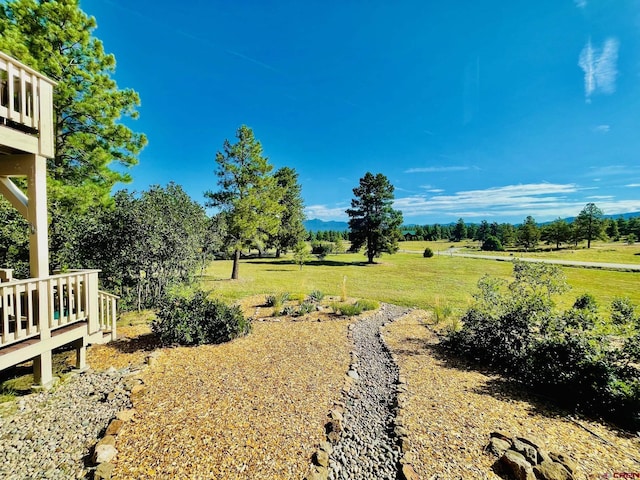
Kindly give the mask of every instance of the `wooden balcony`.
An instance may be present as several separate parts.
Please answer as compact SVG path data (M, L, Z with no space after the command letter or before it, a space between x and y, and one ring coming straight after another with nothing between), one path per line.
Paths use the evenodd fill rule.
M54 155L53 92L53 88L56 83L32 69L1 52L0 53L0 153L27 153L40 155L52 159Z
M77 367L83 367L85 347L90 343L103 343L116 337L116 296L98 290L98 270L79 270L36 279L12 280L8 274L0 275L8 280L0 283L0 370L25 361L66 344L73 343L78 351Z

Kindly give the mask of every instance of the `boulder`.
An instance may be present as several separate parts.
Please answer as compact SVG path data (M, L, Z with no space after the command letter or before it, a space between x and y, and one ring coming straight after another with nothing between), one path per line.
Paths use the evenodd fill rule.
M552 461L545 461L540 464L533 467L534 474L538 480L574 480L574 476L560 463Z
M317 450L314 455L314 459L313 460L316 466L328 467L329 463L329 454L325 451L321 450Z
M114 445L103 444L101 445L96 445L92 459L94 464L99 464L103 463L110 462L115 458L118 453Z
M532 467L527 461L523 455L513 450L507 450L504 455L500 458L499 462L504 469L506 473L511 475L516 480L536 480Z
M501 457L505 452L511 448L511 442L498 437L491 437L489 443L485 448L485 450L499 457Z
M520 438L515 438L511 448L519 453L521 453L531 465L535 465L539 463L538 458L537 451L535 447L528 443L523 442Z
M99 464L95 471L94 476L94 480L110 480L114 469L114 464L107 462Z

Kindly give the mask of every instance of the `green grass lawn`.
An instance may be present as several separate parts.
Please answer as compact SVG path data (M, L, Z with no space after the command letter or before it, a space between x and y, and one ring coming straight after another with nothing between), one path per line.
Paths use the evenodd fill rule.
M459 314L465 311L470 303L478 280L484 273L505 278L510 278L512 267L508 262L504 262L437 255L431 258L423 258L421 254L400 252L394 255L383 255L375 265L366 265L364 254L329 255L324 261L312 260L301 269L289 257L243 260L240 265L239 280L229 281L232 261L216 261L211 264L201 281L204 288L213 290L215 295L227 301L234 301L249 295L285 292L293 294L307 294L313 290L320 290L327 295L340 295L343 281L346 276L346 295L350 297L367 298L407 306L429 309L438 303L450 305L454 312ZM560 307L570 307L578 295L588 292L594 295L605 312L613 297L628 296L636 305L640 305L640 291L637 287L640 280L640 273L619 272L576 268L564 268L569 284L574 288L556 301ZM426 246L440 250L446 249L451 242L404 242L399 246L403 250L423 251Z

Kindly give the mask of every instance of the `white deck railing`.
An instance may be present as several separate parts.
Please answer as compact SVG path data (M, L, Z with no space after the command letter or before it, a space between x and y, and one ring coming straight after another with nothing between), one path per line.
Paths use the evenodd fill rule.
M115 341L116 335L117 303L119 297L115 295L102 291L98 291L98 311L99 325L101 330L107 332L111 332L111 339Z
M116 306L116 297L107 293L98 291L98 270L80 270L39 279L14 280L0 284L0 347L48 332L53 331L61 327L82 321L87 321L88 334L93 334L101 330L115 332ZM44 306L46 307L44 313L39 310ZM46 298L39 298L43 293Z
M0 117L4 119L0 125L14 128L22 126L21 133L25 135L37 135L37 139L33 143L38 151L32 151L28 153L37 153L52 158L54 149L53 140L53 90L54 82L41 74L0 51ZM24 145L24 141L11 139L7 145L20 149ZM27 147L31 144L27 143Z

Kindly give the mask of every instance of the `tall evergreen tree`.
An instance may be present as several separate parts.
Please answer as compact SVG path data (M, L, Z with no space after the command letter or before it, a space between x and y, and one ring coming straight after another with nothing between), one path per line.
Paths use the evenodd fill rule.
M368 263L374 263L374 258L379 257L384 253L395 253L398 249L398 243L401 233L399 229L403 221L402 213L392 208L394 196L394 187L390 183L386 176L380 173L374 175L368 172L360 180L359 186L353 189L355 197L351 202L351 209L345 210L349 218L350 238L352 245L352 250L358 250L364 245Z
M534 218L531 216L527 216L523 224L520 225L517 230L517 240L518 244L526 249L535 248L540 238L540 230L537 225Z
M603 211L593 203L588 203L579 214L576 218L574 222L580 234L581 239L587 239L587 248L590 248L592 240L602 237L603 220L602 222Z
M58 82L54 92L55 134L56 157L48 162L49 194L53 206L58 207L64 212L82 210L93 205L110 202L110 192L115 183L130 181L130 176L123 168L113 169L114 165L130 167L138 163L137 155L146 143L145 136L134 132L118 120L122 117L137 118L138 94L132 89L119 89L112 77L115 71L115 57L105 52L101 41L91 35L96 26L95 19L86 15L79 7L79 0L11 0L0 4L0 49Z
M467 237L467 228L463 219L459 218L451 233L452 235L452 240L458 242Z
M281 253L294 248L301 241L303 241L306 233L304 226L304 207L301 195L301 187L298 181L298 175L296 171L289 167L283 167L276 171L274 175L278 186L282 189L282 196L280 202L283 208L278 231L271 239L270 243L276 248L276 257L279 258Z
M569 224L564 220L560 218L543 227L541 231L540 239L550 244L554 243L556 245L556 249L559 249L561 244L570 240L571 236L571 230Z
M266 157L262 157L262 147L259 141L255 139L253 131L243 124L236 132L237 143L231 144L228 140L224 141L222 152L217 152L215 160L218 166L216 173L220 190L205 192L208 207L216 207L226 213L227 232L231 248L234 252L231 279L237 279L241 249L252 246L257 241L263 241L277 233L283 208L281 203L282 191L271 172L273 168Z

